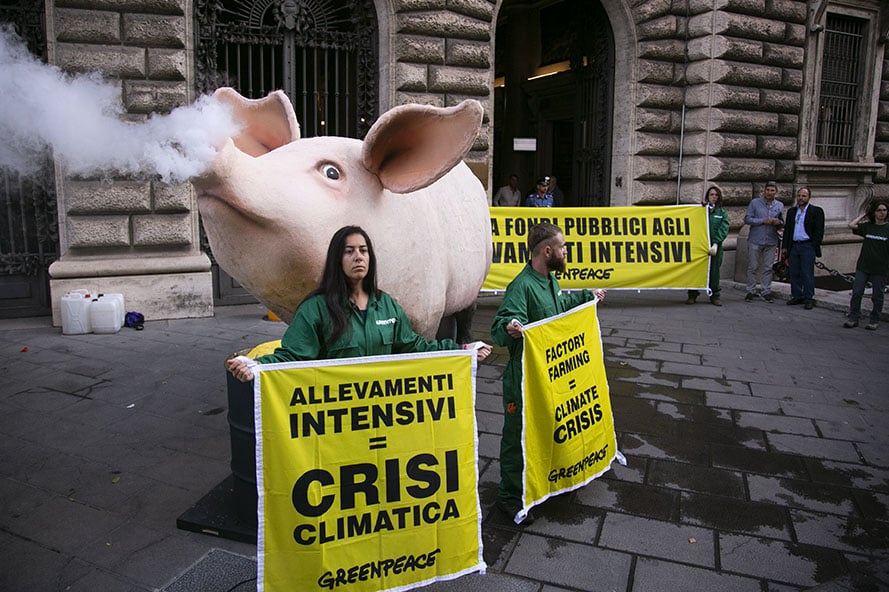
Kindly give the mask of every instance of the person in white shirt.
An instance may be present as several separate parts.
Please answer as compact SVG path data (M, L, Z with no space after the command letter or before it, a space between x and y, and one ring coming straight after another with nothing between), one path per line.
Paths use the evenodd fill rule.
M507 207L516 207L520 205L522 195L518 188L518 176L512 173L509 178L508 185L499 188L492 201L494 206Z

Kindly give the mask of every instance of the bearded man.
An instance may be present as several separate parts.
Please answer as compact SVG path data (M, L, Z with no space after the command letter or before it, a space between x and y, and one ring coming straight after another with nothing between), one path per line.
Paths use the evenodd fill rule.
M499 507L514 519L522 508L522 481L523 461L521 443L522 417L522 382L523 326L564 312L589 301L604 299L605 290L584 290L571 294L562 294L554 272L566 272L566 242L560 227L549 223L542 223L529 227L527 243L531 259L507 287L502 303L494 319L491 330L492 340L499 345L508 347L509 357L503 376L503 394L504 422L501 439L500 462ZM529 524L534 520L529 513L521 524Z

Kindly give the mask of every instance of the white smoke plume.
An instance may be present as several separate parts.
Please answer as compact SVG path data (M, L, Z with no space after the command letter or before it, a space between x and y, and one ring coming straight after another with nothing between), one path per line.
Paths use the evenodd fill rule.
M99 74L71 75L35 59L8 26L0 26L0 166L26 174L34 172L42 154L49 148L56 160L63 163L68 174L87 177L117 174L145 177L158 175L167 182L181 182L202 174L226 139L237 134L240 126L233 118L230 108L208 96L204 96L191 105L178 108L166 115L153 115L144 122L130 123L120 120L125 111L120 103L118 88L102 79Z

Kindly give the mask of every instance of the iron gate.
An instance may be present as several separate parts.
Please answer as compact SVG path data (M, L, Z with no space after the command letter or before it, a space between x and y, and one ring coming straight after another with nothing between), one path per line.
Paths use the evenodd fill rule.
M277 89L284 90L293 105L303 137L327 135L363 138L377 116L378 104L377 20L372 0L347 1L325 0L197 0L195 4L196 54L196 82L199 92L209 92L221 86L231 86L247 98L260 98ZM230 277L218 268L202 227L201 236L202 249L210 255L214 272L214 299L216 304L233 304L253 300Z
M52 159L47 154L37 168L38 172L25 177L14 171L0 168L0 318L8 318L51 314L48 267L58 256L58 224ZM31 53L45 61L46 50L44 2L31 0L0 0L0 23L11 23L16 33L24 39Z

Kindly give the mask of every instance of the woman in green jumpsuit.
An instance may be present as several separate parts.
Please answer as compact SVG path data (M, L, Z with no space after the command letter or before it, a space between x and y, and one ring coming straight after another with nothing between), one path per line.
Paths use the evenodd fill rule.
M722 198L722 192L718 187L712 186L706 191L702 204L708 208L709 232L711 245L710 250L711 259L708 285L710 293L710 303L716 306L722 306L720 295L720 270L723 259L723 241L727 238L730 224L727 212L721 208ZM694 304L699 294L699 290L689 290L686 304Z
M427 340L414 332L402 308L386 293L378 289L376 281L376 260L371 241L366 232L358 226L346 226L336 232L330 242L320 287L306 298L299 306L290 325L282 338L281 346L271 354L256 358L257 363L268 363L353 357L472 348L474 344L459 345L451 339ZM245 383L254 378L250 365L242 358L233 358L225 364L235 377ZM478 360L483 360L491 351L491 345L484 344L478 351Z

